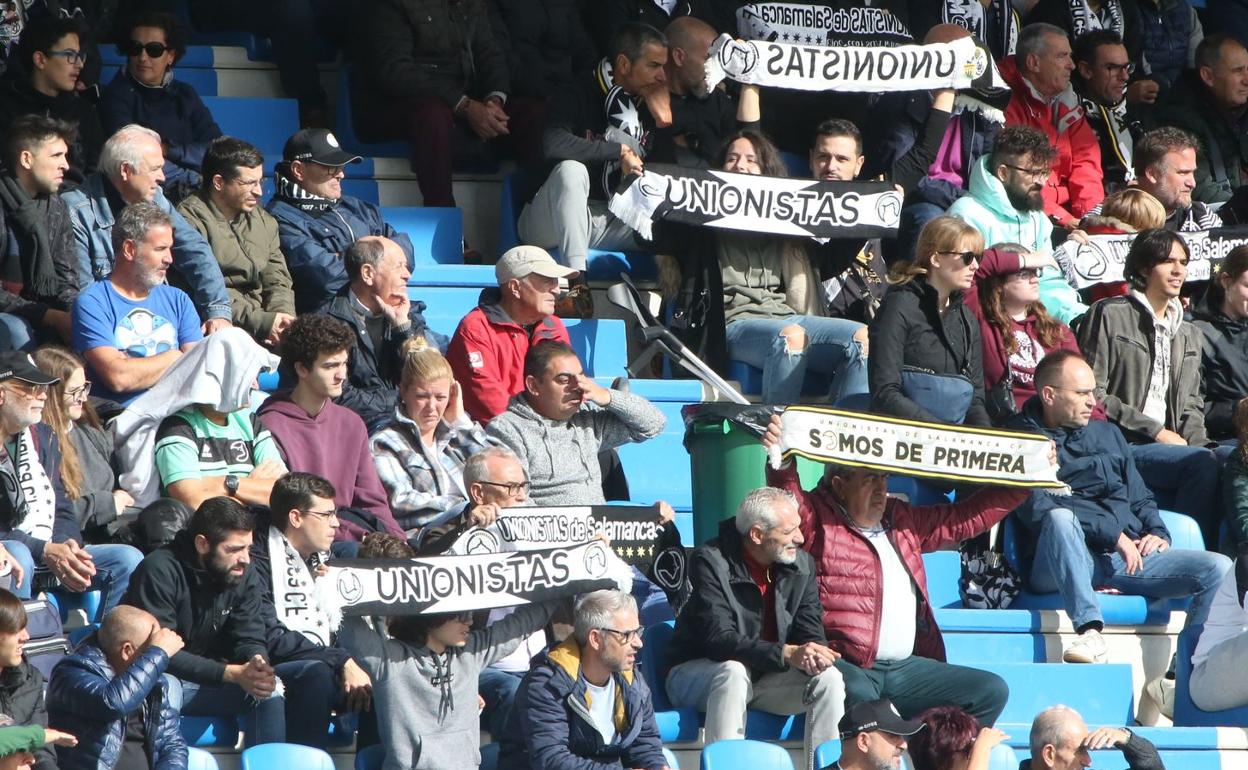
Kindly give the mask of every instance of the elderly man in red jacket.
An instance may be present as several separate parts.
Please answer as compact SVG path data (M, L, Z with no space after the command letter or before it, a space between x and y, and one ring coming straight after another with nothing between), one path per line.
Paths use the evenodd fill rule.
M1000 72L1012 89L1012 97L1005 113L1007 125L1026 125L1042 130L1059 152L1043 192L1046 213L1056 227L1075 229L1081 219L1102 201L1105 196L1099 139L1086 117L1078 97L1071 87L1071 74L1075 69L1070 41L1063 29L1046 23L1035 23L1024 28L1020 34L1015 55L1002 60Z
M790 459L778 470L767 468L768 485L792 492L798 500L804 546L814 558L828 646L841 656L834 664L843 676L847 705L884 698L892 700L903 716L910 717L936 705L957 705L976 717L982 726L992 726L1008 699L1008 686L997 674L946 663L943 643L928 597L922 553L944 548L988 530L1028 497L1028 490L986 488L958 504L915 507L887 496L887 473L828 465L823 479L809 492L802 490L795 463ZM768 450L781 439L781 418L774 416L761 441Z

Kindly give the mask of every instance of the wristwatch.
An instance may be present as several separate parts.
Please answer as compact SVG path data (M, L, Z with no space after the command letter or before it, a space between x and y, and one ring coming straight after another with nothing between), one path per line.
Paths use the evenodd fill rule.
M239 477L232 475L227 475L224 481L224 485L228 495L232 497L236 497L239 489L240 483Z

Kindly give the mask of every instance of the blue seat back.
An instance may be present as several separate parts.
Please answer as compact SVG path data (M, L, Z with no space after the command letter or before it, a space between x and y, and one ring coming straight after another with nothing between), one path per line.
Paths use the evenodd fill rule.
M701 770L759 770L763 768L770 770L793 770L792 761L786 749L777 744L746 739L717 741L703 748L700 764Z
M343 147L357 154L375 157L405 157L410 153L407 144L403 142L367 143L358 137L354 124L354 116L351 98L353 89L351 81L354 69L352 64L343 64L340 69L338 79L338 95L335 119L335 133Z
M939 551L922 554L930 602L933 608L962 607L959 591L959 580L961 576L961 557L958 551Z
M383 207L381 211L383 219L398 230L407 234L413 243L417 264L463 264L463 210L456 207Z
M293 99L273 98L225 97L215 96L202 98L218 125L225 134L245 139L260 149L266 157L266 167L271 165L272 159L280 159L286 140L299 129L299 122L297 102Z
M1171 536L1171 547L1178 549L1205 550L1205 546L1199 526L1193 518L1181 513L1165 510L1158 511Z
M663 673L667 648L674 634L674 621L667 621L648 626L643 633L643 645L638 664L651 694L653 706L656 711L672 710L672 706L666 692Z
M272 770L272 768L298 768L298 770L335 770L333 760L328 753L320 749L301 745L282 743L270 743L249 747L243 751L240 758L240 770Z
M384 760L384 747L378 743L358 750L355 757L354 770L381 770Z
M815 757L814 764L816 768L823 768L828 766L839 760L842 750L841 741L837 739L833 739L824 742L815 748Z
M1018 770L1020 764L1020 760L1014 750L1008 744L1002 743L994 747L991 752L989 758L989 770Z
M679 770L679 764L675 755L669 748L663 747L662 751L669 770Z

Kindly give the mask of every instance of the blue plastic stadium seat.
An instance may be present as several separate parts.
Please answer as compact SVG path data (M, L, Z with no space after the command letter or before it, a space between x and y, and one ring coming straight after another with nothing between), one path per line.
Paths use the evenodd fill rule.
M240 770L272 770L272 768L297 768L301 770L335 770L333 760L328 753L320 749L301 745L281 743L270 743L250 747L243 751L240 758Z
M356 133L351 102L352 92L351 75L354 65L344 64L340 69L338 80L338 101L335 118L335 134L345 148L360 155L380 157L406 158L410 153L406 142L396 141L377 143L363 142Z
M384 760L384 747L378 743L358 750L354 762L354 770L381 770Z
M208 717L182 716L180 720L180 727L182 735L190 746L207 747L234 747L237 743L239 735L237 719L228 717Z
M1195 705L1190 696L1190 682L1192 671L1192 655L1195 651L1203 626L1195 626L1182 631L1178 638L1176 658L1176 680L1174 714L1174 724L1180 726L1231 726L1248 727L1248 706L1213 712L1204 711Z
M701 770L757 770L762 767L771 770L793 770L793 763L786 749L773 743L747 739L718 741L707 746L702 751L700 765Z
M590 248L587 257L587 267L588 279L592 281L617 281L621 272L628 273L634 280L649 281L657 279L658 271L653 254L640 251L610 251ZM534 190L538 187L522 172L516 172L503 177L499 214L500 218L498 244L499 254L521 243L517 228L518 219L527 201L522 199L526 190ZM555 248L548 251L558 259L559 251Z
M396 229L407 234L413 243L417 264L463 264L463 210L456 207L381 207L382 218Z
M1191 599L1151 599L1141 596L1097 593L1104 621L1107 625L1163 625L1168 622L1171 611L1185 611ZM1173 548L1204 550L1203 540L1198 527L1191 517L1163 509L1160 513L1170 533ZM1066 607L1059 592L1038 594L1023 590L1015 599L1010 608L1034 610L1060 610ZM1016 516L1012 515L1005 520L1003 544L1006 558L1020 572L1021 553L1019 539L1023 535Z
M379 185L375 180L348 177L341 180L342 191L344 195L356 198L375 205L380 205Z
M669 770L679 770L679 764L676 757L670 749L664 747L662 751Z
M47 592L48 596L54 601L63 623L67 620L71 612L82 609L88 623L98 623L102 621L101 608L102 591L96 590L77 592L58 587Z
M495 268L491 265L443 264L428 264L417 261L408 282L409 287L429 288L434 287L459 287L475 289L478 293L483 289L497 287Z
M299 129L298 107L295 99L272 98L225 97L218 96L202 98L222 131L226 134L244 139L259 148L267 160L278 159L287 139Z
M958 608L962 607L958 586L961 575L961 557L958 551L937 551L922 555L926 577L929 599L933 608Z
M680 411L684 404L677 402L658 402L654 404L667 416L667 424L660 435L644 442L627 444L619 448L620 459L628 480L630 500L647 505L662 499L678 509L692 509L692 487L689 455L684 446L684 424Z
M1013 736L1022 735L1025 742L1027 733L1025 728L1021 733L1001 725L1030 725L1036 714L1055 703L1063 703L1079 711L1089 725L1127 725L1133 721L1133 693L1131 667L1126 664L1081 665L1038 663L1005 663L985 661L975 666L1000 675L1009 684L1009 699L996 725Z
M814 766L817 768L824 768L839 760L842 751L841 740L833 739L824 742L815 748L815 755Z
M1015 752L1009 745L1002 743L994 747L991 752L989 759L989 770L1017 770L1021 761Z
M642 649L638 664L650 690L657 725L662 741L667 742L696 740L700 726L700 717L696 710L688 707L676 708L671 705L666 692L663 675L667 647L674 631L674 624L670 621L649 626L644 632Z
M190 84L201 97L218 96L218 79L216 71L212 69L188 69L179 67L175 71L175 79ZM109 65L102 68L100 79L101 88L111 82L122 67Z
M218 770L218 764L216 759L210 752L191 746L188 750L188 759L187 770Z

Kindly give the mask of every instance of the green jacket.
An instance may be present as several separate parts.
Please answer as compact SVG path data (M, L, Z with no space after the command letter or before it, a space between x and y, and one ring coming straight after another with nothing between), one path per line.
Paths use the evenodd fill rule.
M1241 116L1238 124L1215 107L1208 98L1208 90L1195 72L1187 72L1176 86L1169 90L1165 101L1157 107L1157 125L1172 125L1191 132L1198 140L1196 186L1193 192L1193 199L1207 203L1223 202L1230 199L1234 190L1248 182L1243 170L1248 164L1248 114Z
M229 221L202 192L197 192L179 203L178 211L208 242L219 264L231 300L233 323L259 340L267 338L278 312L295 315L295 308L292 281L279 245L278 222L260 206Z

